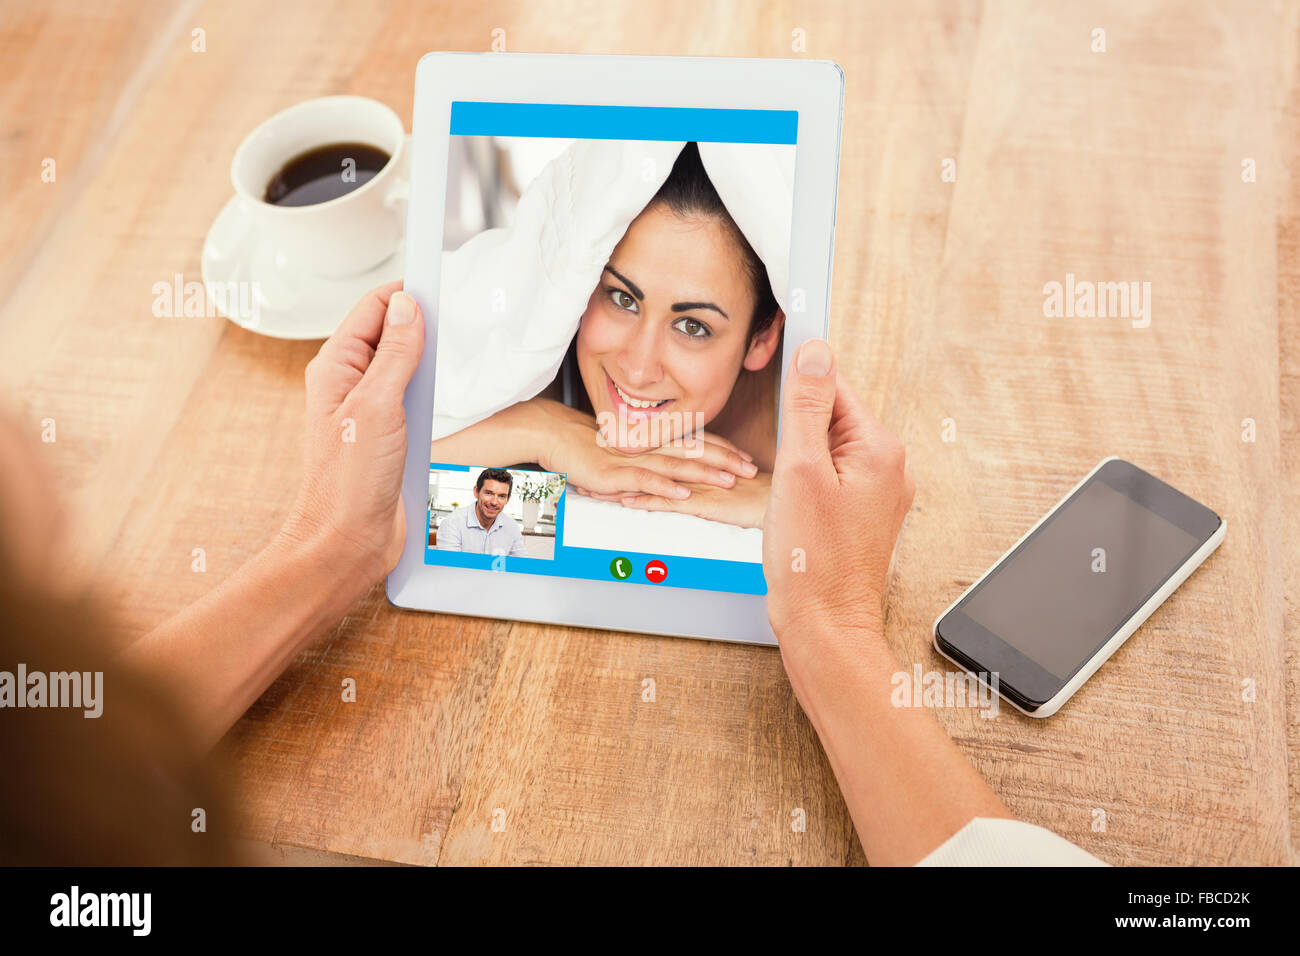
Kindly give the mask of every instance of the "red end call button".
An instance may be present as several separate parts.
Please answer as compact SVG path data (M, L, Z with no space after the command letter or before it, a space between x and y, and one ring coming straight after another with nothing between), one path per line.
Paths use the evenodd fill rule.
M667 568L665 562L658 560L654 560L647 563L644 574L647 580L653 583L661 583L666 579L667 573Z

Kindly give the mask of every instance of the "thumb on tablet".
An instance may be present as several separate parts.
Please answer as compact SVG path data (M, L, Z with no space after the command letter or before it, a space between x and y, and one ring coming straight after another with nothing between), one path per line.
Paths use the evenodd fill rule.
M804 342L796 354L788 375L783 398L783 434L778 454L778 464L816 464L830 461L828 434L836 397L836 378L834 356L827 342L819 339Z
M380 390L399 401L419 362L424 344L424 328L420 309L413 296L399 290L390 297L379 342L373 359L364 377L376 389Z

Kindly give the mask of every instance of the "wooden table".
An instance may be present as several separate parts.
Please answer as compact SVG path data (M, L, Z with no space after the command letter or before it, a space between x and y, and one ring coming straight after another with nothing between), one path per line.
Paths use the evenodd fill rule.
M1298 4L1101 3L1088 10L1032 2L851 4L656 2L283 2L0 3L0 202L0 390L35 433L52 417L58 440L43 447L75 519L81 564L115 597L125 633L136 636L213 586L265 543L284 517L298 478L303 369L317 346L264 339L216 318L154 318L152 285L177 275L198 282L202 238L230 192L227 166L241 136L271 112L310 96L347 92L380 97L410 122L414 63L427 49L486 50L499 27L510 50L833 58L847 73L832 330L842 367L906 444L919 491L899 543L886 635L902 667L942 668L927 642L931 620L1087 469L1107 454L1127 456L1217 509L1230 524L1225 545L1058 716L1043 722L950 709L936 715L1013 810L1116 864L1293 863L1300 840L1300 669L1294 644L1300 448L1300 195L1292 175L1298 139ZM363 858L410 863L862 863L864 858L826 760L773 650L394 611L376 588L333 633L293 664L226 740L242 798L241 834L284 860ZM1045 317L1043 286L1067 278L1152 283L1152 321ZM341 702L342 678L356 678L358 702ZM205 549L206 573L191 571L194 548ZM645 677L656 680L656 701L641 701ZM55 182L41 181L43 159L55 159ZM806 833L791 828L795 807L806 811Z

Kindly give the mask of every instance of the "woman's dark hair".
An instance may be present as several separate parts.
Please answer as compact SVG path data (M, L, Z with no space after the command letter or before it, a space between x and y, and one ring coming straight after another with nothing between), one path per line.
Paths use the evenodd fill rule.
M732 234L741 250L744 268L755 294L755 304L750 323L749 334L750 342L772 325L779 307L772 290L766 267L738 227L709 178L702 162L697 143L689 141L678 156L668 177L648 205L662 204L682 218L711 218L720 221Z

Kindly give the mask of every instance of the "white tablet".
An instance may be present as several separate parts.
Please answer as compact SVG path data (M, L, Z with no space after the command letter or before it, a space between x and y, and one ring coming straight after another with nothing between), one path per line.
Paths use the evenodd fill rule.
M506 54L430 53L417 66L405 287L422 306L428 332L424 355L405 397L409 449L403 491L408 533L403 557L388 579L388 599L402 608L755 643L776 643L766 616L761 526L778 438L780 387L797 345L827 332L843 90L842 70L819 61Z

